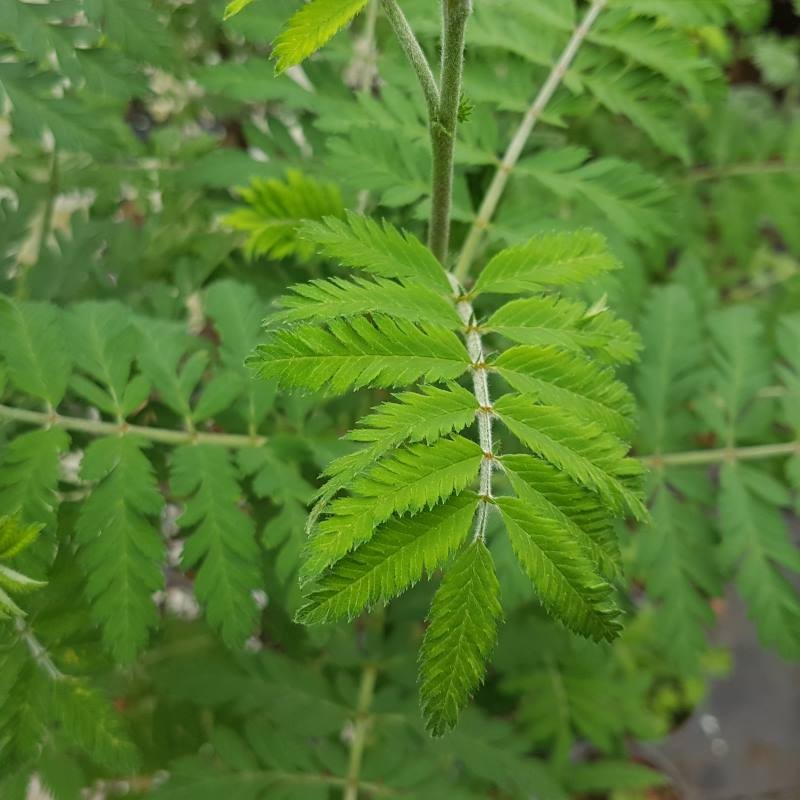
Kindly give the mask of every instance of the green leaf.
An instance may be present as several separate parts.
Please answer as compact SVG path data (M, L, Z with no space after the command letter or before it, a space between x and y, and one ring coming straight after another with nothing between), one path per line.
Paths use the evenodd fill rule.
M253 179L249 187L238 188L237 192L246 205L224 216L222 222L233 229L247 234L244 250L246 256L251 260L260 257L279 259L294 257L303 262L307 262L314 256L315 246L300 236L299 231L305 221L341 217L345 213L340 192L335 185L318 181L295 170L288 170L285 180L271 179Z
M603 361L625 363L635 360L640 346L638 337L627 321L617 318L606 309L595 313L580 302L555 296L542 296L511 301L500 307L490 318L483 327L496 332L514 341L531 345L549 345L572 351L590 350L594 356Z
M104 643L116 660L129 664L147 642L149 630L156 626L159 617L151 595L164 585L162 567L165 556L164 542L155 522L163 506L163 498L158 489L153 468L143 451L144 443L133 436L97 439L86 450L81 466L81 478L98 482L82 505L76 524L76 539L79 546L79 558L87 577L85 591L92 608L93 619L102 627Z
M241 410L249 429L256 430L273 406L277 388L274 382L252 380L251 375L245 364L246 357L259 337L263 315L263 304L253 288L245 284L230 280L223 280L210 285L205 296L205 307L220 337L219 358L225 369L238 374L239 390L243 396L241 403Z
M297 621L306 624L318 624L345 618L352 619L368 608L387 602L420 580L424 573L430 575L444 564L466 538L474 514L477 497L472 493L464 492L431 509L409 518L394 518L377 529L369 540L337 562L320 577L297 614Z
M277 378L283 386L309 389L333 395L367 386L384 387L401 386L422 378L431 381L452 380L468 370L471 362L464 345L454 333L438 325L409 322L376 315L371 319L357 317L347 320L333 320L326 329L310 326L305 326L273 332L249 359L249 363L261 377Z
M322 47L355 17L367 4L368 0L311 0L294 14L274 43L272 55L276 62L276 72L280 73L292 66L297 65Z
M484 453L478 444L461 436L439 440L431 445L413 444L380 461L347 487L352 496L338 498L329 505L327 517L320 522L307 547L307 561L304 567L304 575L315 575L356 546L369 539L376 526L395 515L418 512L425 508L431 508L455 493L463 490L476 480Z
M209 623L220 633L225 643L231 647L240 647L255 628L259 612L251 593L261 587L260 558L252 519L241 510L239 503L242 493L230 455L222 448L211 445L189 445L176 448L172 457L170 479L173 490L179 497L186 498L184 512L177 522L182 529L194 529L184 544L182 567L196 571L194 588L198 598L204 606Z
M703 354L703 340L695 301L682 285L653 288L648 299L640 326L645 349L636 376L635 386L640 402L639 440L644 451L655 453L683 446L695 423L695 419L686 413L685 404L696 397L702 388L701 361Z
M625 790L647 789L665 785L668 781L664 775L642 765L633 762L613 760L600 760L602 761L571 765L568 774L568 783L571 790L578 793L585 794Z
M517 496L524 500L536 514L550 519L581 546L588 557L599 566L604 576L609 579L618 576L622 569L620 548L613 520L607 509L600 504L596 495L574 482L568 475L539 458L528 455L509 455L500 457L501 463Z
M381 277L398 279L408 283L422 285L441 293L452 296L452 290L444 270L433 254L415 237L384 221L382 225L366 217L348 212L345 220L329 218L320 223L308 223L303 226L301 235L317 246L323 255L347 267L362 269Z
M735 570L737 585L764 644L776 647L786 659L800 659L800 595L783 572L800 573L800 552L790 539L780 506L789 506L790 497L786 489L768 475L743 464L725 463L720 474L720 524L723 535L721 553L722 565L729 570Z
M615 379L613 371L599 366L580 355L565 352L554 347L523 345L506 350L493 362L492 367L515 389L529 398L571 411L579 418L599 423L606 430L621 437L631 433L635 408L634 399L625 385Z
M149 0L128 0L124 3L120 3L115 0L85 0L85 9L88 17L102 29L113 44L134 60L168 68L174 65L179 51L178 43L172 37L167 21L161 17Z
M135 321L138 348L137 355L139 366L158 394L162 402L183 418L191 418L191 397L205 367L205 353L195 352L192 357L184 359L191 342L182 324L161 320L138 317Z
M14 557L24 550L38 538L45 526L40 523L24 524L18 514L0 516L0 560L8 560Z
M231 0L226 6L223 13L223 20L225 21L237 15L255 0Z
M487 660L496 640L498 621L503 617L499 597L500 589L492 558L484 542L479 539L471 543L447 570L445 577L434 598L420 655L420 689L423 715L427 729L434 736L442 736L455 726L460 712L483 681Z
M5 359L10 378L20 390L56 408L64 397L71 368L71 356L66 346L61 313L55 306L46 303L28 302L17 303L0 296L0 324L4 333L0 339L0 353Z
M626 457L627 447L593 423L580 421L556 407L536 405L521 396L504 395L495 404L495 411L506 426L536 454L564 472L581 485L594 492L616 513L628 513L638 519L646 519L647 513L640 497L626 483L642 474L641 465L633 459Z
M326 322L338 317L351 317L376 313L410 321L436 323L453 330L463 328L463 323L456 312L455 304L441 294L420 286L403 286L393 281L384 279L368 280L361 278L350 279L333 278L325 280L315 280L291 287L292 294L281 297L279 301L284 310L269 316L269 324L294 323L306 321Z
M134 410L124 401L131 396L128 392L132 366L136 356L138 339L129 313L125 307L115 302L87 302L74 305L66 319L71 347L76 367L88 375L91 380L75 374L70 383L71 388L109 415L124 416Z
M36 540L44 526L40 524L25 525L20 520L19 514L11 516L0 515L0 560L7 560L14 557ZM0 619L17 616L25 616L25 612L19 608L9 595L27 593L46 585L43 581L35 580L0 563Z
M651 494L651 522L635 537L636 553L634 568L647 586L648 596L657 603L655 624L664 640L669 642L668 658L682 669L689 671L697 668L699 658L707 649L707 632L714 625L715 617L709 601L723 591L713 526L703 506L710 501L708 479L696 470L684 469L657 474ZM698 488L706 490L698 496Z
M337 458L326 467L324 474L328 479L317 493L322 505L355 479L386 453L403 443L424 441L431 444L443 436L463 429L473 422L478 409L478 403L473 393L453 383L444 388L428 385L421 385L418 392L402 392L394 395L395 402L382 403L373 413L361 419L358 427L347 434L346 438L367 445L361 449Z
M548 286L565 286L583 282L619 268L619 264L609 250L603 237L596 233L588 231L577 231L573 233L558 233L539 235L523 245L504 250L494 257L481 272L472 293L476 295L487 292L505 294L538 293Z
M610 641L620 634L621 626L618 620L620 611L613 599L613 589L600 575L581 541L569 535L569 531L546 513L541 513L524 498L499 497L496 501L504 520L517 559L533 583L537 595L547 611L572 631L599 641L604 639Z
M59 478L59 456L69 447L69 438L65 432L57 428L51 428L27 432L18 436L5 445L0 456L0 514L14 514L18 512L25 523L43 523L51 530L55 524L55 513L58 503L56 494Z

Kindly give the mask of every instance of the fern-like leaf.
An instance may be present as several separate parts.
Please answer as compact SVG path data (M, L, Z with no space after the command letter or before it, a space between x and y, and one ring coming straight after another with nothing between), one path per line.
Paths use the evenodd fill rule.
M800 659L800 595L783 572L800 573L800 553L790 540L779 506L789 506L790 498L785 488L771 477L745 465L729 463L723 466L721 474L720 521L723 537L721 557L725 567L736 572L737 584L764 643L775 647L787 658Z
M378 276L422 285L450 296L452 290L443 269L431 252L415 237L396 228L387 222L382 225L368 218L348 212L345 220L329 218L320 223L307 223L302 230L302 235L317 246L323 255L347 267L362 269Z
M9 516L4 515L0 517L0 561L5 561L14 557L36 540L43 528L43 524L23 524L18 515ZM0 562L0 620L14 616L24 616L25 612L17 606L10 595L27 593L45 585L45 582L33 579Z
M360 316L347 320L335 320L325 328L306 326L273 332L265 344L259 346L249 362L261 376L277 378L283 386L322 391L328 394L341 394L352 388L403 386L421 378L432 381L451 380L463 374L470 367L470 358L464 346L454 333L440 326L428 324L418 324L376 315L372 320Z
M338 317L351 317L376 313L411 321L439 324L450 329L457 329L463 326L452 303L442 295L424 287L414 286L403 286L391 280L378 279L374 281L358 278L351 280L334 278L326 280L317 280L293 286L291 295L285 295L279 301L284 310L270 316L270 323L294 323L308 321L325 322Z
M455 726L459 713L483 681L487 660L496 640L497 625L502 616L499 597L500 589L492 557L483 541L475 540L467 547L449 568L434 598L420 655L420 675L422 710L427 729L433 736L441 736Z
M528 504L538 516L548 518L579 544L607 578L613 578L621 572L621 556L619 544L612 517L604 507L598 504L596 496L576 483L568 476L542 459L527 455L514 454L501 457L502 467L510 480L515 493Z
M548 612L573 631L597 640L613 640L622 628L618 620L620 612L613 600L612 587L599 575L581 543L569 536L569 532L549 515L538 513L537 507L527 503L524 496L519 498L499 497L496 501L503 517L514 552L533 583L537 595Z
M314 254L314 247L298 235L299 228L306 220L320 220L326 217L340 217L345 213L340 193L334 185L317 181L295 170L288 170L285 180L272 179L266 180L254 179L248 187L239 188L238 193L246 205L226 215L222 221L231 228L247 234L244 251L248 258L265 257L281 259L293 256L302 261L308 261Z
M474 512L477 498L473 493L464 492L431 509L409 518L394 518L377 529L369 540L337 562L321 576L297 615L298 621L307 624L325 623L339 619L352 619L366 609L388 601L420 580L424 573L430 574L442 566L466 538Z
M422 385L419 392L404 392L394 395L396 402L383 403L372 413L361 420L359 427L349 432L345 438L367 445L358 450L340 457L326 467L324 474L328 479L317 494L323 504L355 479L386 453L403 443L424 441L430 444L452 432L458 432L472 423L479 406L474 394L454 383L445 388L429 385Z
M355 17L367 4L368 0L312 0L300 8L292 17L274 43L272 55L276 62L276 72L280 73L300 63L322 47Z
M629 513L640 519L646 518L647 512L636 493L625 482L641 475L641 467L638 462L626 457L626 447L594 423L577 421L573 416L556 407L535 405L529 400L520 396L505 395L496 402L495 410L506 426L535 453L567 474L580 484L595 492L613 509L619 513Z
M12 515L18 512L25 523L42 522L49 528L54 527L57 504L56 490L59 478L59 457L69 446L69 437L57 427L23 433L12 440L4 447L0 460L0 513Z
M162 564L164 557L163 540L153 521L162 508L163 498L158 490L152 466L142 451L143 442L127 436L96 440L87 449L81 465L81 475L85 480L98 482L81 508L76 527L79 556L87 575L86 592L94 618L102 628L104 642L115 659L123 663L130 663L147 641L148 631L156 625L158 617L151 595L163 586Z
M32 302L14 303L0 295L0 325L4 334L0 338L0 353L4 357L10 377L16 386L27 394L55 407L60 403L64 396L71 368L71 359L66 344L61 313L54 305Z
M602 368L579 355L565 352L555 347L522 345L506 350L491 365L512 387L527 397L568 410L580 418L600 423L607 430L619 436L630 434L635 406L633 398L626 386L615 379L612 370Z
M584 282L612 270L618 269L620 265L610 252L603 237L596 233L587 231L579 231L572 233L545 234L534 238L522 245L504 250L493 258L482 271L473 289L473 294L490 293L510 294L525 293L537 293L547 286L565 286Z
M627 321L617 318L607 310L593 312L580 302L554 296L540 296L514 300L502 306L489 319L484 326L487 330L494 331L516 342L533 345L550 345L573 351L588 350L600 360L615 363L628 363L636 359L640 345L638 337Z
M327 517L321 521L307 548L307 559L304 574L316 574L359 544L369 539L376 526L393 516L414 513L433 506L469 486L476 478L484 454L478 444L461 436L436 441L433 445L414 444L376 463L368 472L352 481L348 487L352 496L338 498L330 504Z
M254 629L258 611L251 592L260 587L259 552L256 542L253 522L238 506L241 492L230 456L224 449L210 445L180 447L174 453L171 468L171 483L176 495L187 498L184 512L177 522L183 529L194 529L184 545L182 562L183 568L196 570L195 591L205 610L210 624L221 633L223 640L231 647L241 646Z

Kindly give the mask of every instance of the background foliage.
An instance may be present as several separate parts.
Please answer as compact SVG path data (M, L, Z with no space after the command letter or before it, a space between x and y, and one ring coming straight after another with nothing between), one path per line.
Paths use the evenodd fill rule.
M692 708L725 658L709 644L715 604L731 585L743 598L764 645L793 660L800 655L800 604L790 574L800 569L787 521L798 509L800 408L800 150L798 38L778 33L769 3L758 0L614 0L601 14L530 140L487 235L481 260L536 233L589 226L602 232L625 269L575 292L575 300L612 305L642 334L643 353L624 375L640 402L636 451L647 462L651 522L623 527L625 632L615 645L579 641L545 616L503 539L489 532L506 614L493 667L473 707L450 736L433 742L424 731L416 702L415 660L433 587L423 582L389 609L348 625L308 629L294 624L306 513L323 467L350 448L340 437L375 400L375 393L339 400L290 395L250 378L243 361L259 338L261 319L290 284L340 273L295 233L299 223L360 208L420 234L429 210L429 162L424 102L382 17L373 4L315 58L277 77L267 57L282 24L301 5L295 0L256 1L223 23L224 3L133 0L0 0L0 537L2 636L0 679L0 794L23 798L33 775L57 800L77 798L84 786L170 798L336 798L355 774L362 796L544 798L639 789L665 780L645 766L647 747ZM462 243L506 144L586 8L573 0L480 0L469 27L466 92L471 114L459 130L454 240ZM432 57L439 26L427 0L401 3Z

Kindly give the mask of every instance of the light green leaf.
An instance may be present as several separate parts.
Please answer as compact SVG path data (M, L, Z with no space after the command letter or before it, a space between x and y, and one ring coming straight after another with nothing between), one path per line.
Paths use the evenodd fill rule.
M459 713L483 681L488 657L495 643L498 621L503 617L499 598L500 590L491 555L482 540L476 540L469 545L449 568L434 598L420 655L420 688L423 717L428 731L435 736L442 736L456 725Z
M271 179L253 179L249 187L238 188L238 193L246 205L224 216L221 221L232 229L248 234L243 252L250 259L261 257L279 259L294 257L303 262L310 260L315 252L314 246L298 234L304 221L341 217L345 212L340 192L335 185L318 181L295 170L288 170L285 180Z
M521 396L504 395L495 404L496 412L505 425L536 454L564 472L574 480L597 494L616 513L628 513L638 519L646 519L647 512L638 493L627 485L630 480L638 478L642 473L642 466L633 459L626 457L627 447L614 437L606 433L596 424L582 421L556 407L536 405Z
M340 457L326 467L324 474L328 479L317 493L322 505L344 488L385 454L402 443L424 441L431 444L444 435L462 430L474 421L478 403L473 393L453 383L445 389L430 385L421 385L418 392L404 392L393 395L396 402L383 403L371 414L361 419L358 427L347 434L346 438L366 444L364 448Z
M502 456L501 463L518 497L524 500L537 515L549 518L569 536L582 546L587 556L598 565L605 578L610 579L620 574L622 569L620 548L612 516L593 493L574 482L568 475L539 458L522 454Z
M640 345L638 337L627 321L616 318L610 311L604 310L593 314L583 303L555 296L541 296L514 300L500 307L484 325L487 330L494 331L516 342L533 345L551 345L571 351L588 350L601 361L627 363L636 359Z
M464 345L454 333L440 326L422 323L418 324L377 315L372 318L358 317L347 320L334 320L325 328L306 326L272 332L265 344L260 345L248 362L260 376L278 379L283 386L309 389L333 395L368 386L389 387L406 385L421 378L431 381L452 380L468 370L471 362Z
M581 419L597 422L606 430L622 438L631 432L635 407L634 399L625 385L616 379L612 370L598 366L580 355L570 353L551 346L522 345L504 351L491 365L512 387L527 397L571 411Z
M613 640L622 628L618 620L620 612L613 599L613 589L600 575L581 542L570 536L569 529L560 525L547 514L539 513L537 508L526 502L526 498L499 497L496 501L501 512L516 556L533 583L537 595L547 611L572 631L596 640Z
M418 322L430 322L455 330L464 326L457 313L454 303L441 294L420 286L403 286L393 281L383 279L369 280L361 278L349 279L331 278L326 280L315 280L291 287L292 294L281 297L279 301L284 310L270 316L269 323L295 323L305 321L327 322L337 317L350 317L378 313L388 316Z
M310 0L294 14L274 43L272 55L276 62L276 72L280 73L292 66L297 65L322 47L355 17L367 4L368 0Z
M387 602L420 580L424 573L430 575L444 564L466 538L474 514L477 496L465 491L442 504L412 517L393 519L378 528L369 540L337 562L319 578L297 615L297 621L306 624L319 624L345 618L352 619L366 609Z
M456 492L460 492L476 480L484 453L478 444L462 437L456 436L430 444L413 444L379 461L363 475L355 479L348 487L353 496L338 498L329 505L327 517L320 521L314 534L308 543L304 575L315 575L356 546L370 538L375 527L395 515L418 512L427 507L431 508Z
M441 293L452 295L452 290L444 270L431 251L414 236L399 229L384 221L382 225L366 217L348 212L345 220L329 218L320 223L306 223L300 235L317 246L322 254L344 266L365 270L381 277L398 279L404 282L420 284Z
M237 15L253 2L255 0L231 0L226 6L223 13L223 20L225 21Z
M481 273L473 289L475 295L487 292L505 294L538 293L548 286L565 286L584 282L620 267L619 263L610 252L603 237L597 233L583 230L572 233L556 233L537 236L525 244L503 250L490 261Z

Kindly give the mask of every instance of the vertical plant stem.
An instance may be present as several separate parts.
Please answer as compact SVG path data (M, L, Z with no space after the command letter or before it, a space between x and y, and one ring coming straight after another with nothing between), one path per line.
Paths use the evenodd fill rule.
M481 462L479 480L479 493L480 501L476 518L474 540L484 540L488 518L489 508L492 503L492 476L496 462L493 446L493 421L494 411L491 399L483 343L477 324L474 309L470 302L463 298L463 290L453 276L448 274L454 291L457 311L464 325L464 337L472 364L473 390L478 406L477 416L479 437L479 443L484 454Z
M510 175L520 158L527 142L544 109L560 84L579 49L608 0L594 0L581 23L576 29L565 48L519 126L492 180L460 254L454 273L459 282L463 283L468 275L481 243L484 232L488 227L496 211L507 184Z
M359 690L353 736L350 748L347 782L343 800L358 800L358 793L361 768L368 730L370 725L369 712L372 703L377 675L377 668L373 665L366 665L363 670Z
M429 247L441 263L446 264L449 247L455 144L463 74L466 25L471 11L471 0L442 0L443 20L442 59L438 116L432 119L431 130L433 169L432 206L429 235Z
M402 10L396 0L380 0L387 18L400 45L417 76L425 97L430 122L432 123L439 115L439 90L429 63Z

